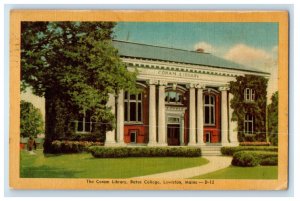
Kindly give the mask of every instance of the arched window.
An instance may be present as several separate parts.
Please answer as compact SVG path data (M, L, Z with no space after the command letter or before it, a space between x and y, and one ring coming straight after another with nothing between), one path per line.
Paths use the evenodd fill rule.
M179 105L183 104L183 94L181 92L175 91L167 91L165 94L165 102L168 104L179 104Z
M142 93L134 94L130 94L129 92L125 92L124 101L124 118L125 122L140 123L142 122L142 108L143 110L142 103Z
M215 125L215 97L216 96L208 94L210 95L204 95L204 124L207 125Z

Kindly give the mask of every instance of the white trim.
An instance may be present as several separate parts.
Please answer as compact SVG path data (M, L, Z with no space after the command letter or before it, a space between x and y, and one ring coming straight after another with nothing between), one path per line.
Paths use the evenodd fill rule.
M137 58L125 58L123 57L121 58L124 63L126 63L127 68L128 67L141 68L156 69L170 71L186 72L195 73L199 73L207 75L217 75L219 78L220 76L229 77L227 76L234 77L239 76L247 74L263 76L263 77L268 78L270 77L270 74L266 73L254 72L246 70L233 69L218 67L209 66L192 64L184 64L165 61L149 60ZM133 66L128 65L133 63Z

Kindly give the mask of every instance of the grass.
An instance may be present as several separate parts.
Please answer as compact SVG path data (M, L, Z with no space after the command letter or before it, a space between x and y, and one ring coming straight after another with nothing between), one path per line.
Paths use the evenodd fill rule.
M152 174L170 171L192 167L203 165L209 163L206 159L199 157L190 158L180 157L166 157L144 158L141 157L137 158L94 158L90 153L53 155L43 155L42 150L38 150L36 155L31 155L26 151L21 151L20 156L20 177L25 178L127 178Z
M194 177L191 179L277 179L278 171L278 166L266 166L246 167L241 167L231 166L227 168L226 168L210 173L207 174Z

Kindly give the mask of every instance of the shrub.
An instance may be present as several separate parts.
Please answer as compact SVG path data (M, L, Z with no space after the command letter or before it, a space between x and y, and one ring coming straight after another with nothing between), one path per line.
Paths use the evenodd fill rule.
M223 147L221 148L221 152L223 155L227 155L232 156L235 152L244 151L265 151L276 152L278 151L278 147L276 146L240 146L236 147Z
M99 142L79 141L67 141L63 140L63 141L56 140L51 143L51 153L78 153L82 152L87 151L90 146L94 146L96 145L100 146L102 144Z
M243 146L269 146L272 144L269 142L240 142L240 144L238 145Z
M201 156L201 150L200 148L192 147L109 147L97 146L93 146L89 148L89 150L94 157L99 158L104 158L125 157L197 157Z
M264 152L254 151L253 154L256 155L256 156L259 160L259 164L265 166L269 166L269 165L271 166L278 165L278 153L274 152Z
M259 165L277 165L278 163L278 155L276 152L264 151L240 151L233 154L233 156L232 165L239 166L247 167L251 167Z
M96 141L100 141L101 137L100 138L100 134L94 133L85 134L81 134L75 133L77 134L72 134L72 135L60 138L57 140L72 141L91 141L95 142Z
M240 151L241 152L234 153L233 157L232 162L231 164L235 166L250 167L257 166L259 163L258 159L250 152L246 152Z
M41 111L32 104L32 103L21 100L20 109L20 131L21 137L28 137L32 136L33 137L37 137L37 135L44 132L44 124Z

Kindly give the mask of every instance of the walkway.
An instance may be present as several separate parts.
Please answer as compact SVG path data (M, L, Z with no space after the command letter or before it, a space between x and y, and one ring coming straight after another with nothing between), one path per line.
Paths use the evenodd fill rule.
M179 170L161 173L143 176L135 178L147 178L168 179L185 179L212 172L228 167L231 163L232 157L222 156L205 156L206 159L209 160L209 163L205 165L196 167L183 169Z

